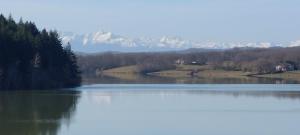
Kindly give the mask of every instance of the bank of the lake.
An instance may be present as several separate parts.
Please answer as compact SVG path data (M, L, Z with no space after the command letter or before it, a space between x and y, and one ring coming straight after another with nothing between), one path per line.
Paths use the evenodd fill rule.
M195 65L181 65L176 67L176 69L172 70L163 70L163 71L147 73L146 75L142 75L142 74L138 72L138 67L134 65L132 66L127 66L114 68L102 71L102 72L98 74L102 75L109 76L121 79L130 80L135 80L140 78L140 76L153 76L165 78L182 79L190 79L201 78L209 80L210 79L234 79L249 80L257 78L266 79L288 80L298 82L300 82L300 71L291 71L279 73L269 74L254 74L249 72L235 71L222 70L218 69L213 69L209 66L207 65L203 66Z
M280 73L267 74L257 75L253 75L254 77L267 78L276 78L287 79L300 81L300 71L298 70L296 71L291 71Z

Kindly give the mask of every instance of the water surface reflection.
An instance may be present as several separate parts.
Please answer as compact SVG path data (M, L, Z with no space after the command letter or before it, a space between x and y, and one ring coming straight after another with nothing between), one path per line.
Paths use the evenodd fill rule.
M72 122L72 117L74 114L76 109L76 105L80 96L80 92L76 91L68 91L64 92L60 91L44 91L40 92L36 91L29 92L21 91L17 91L15 92L0 92L0 134L3 135L56 135L62 125L70 125Z
M300 131L297 127L300 120L300 85L234 85L212 85L208 84L194 85L179 84L175 85L159 84L98 84L96 85L85 85L75 90L45 91L30 91L0 92L0 134L7 135L80 135L84 134L93 135L105 134L106 135L150 135L183 134L196 135L200 134L251 135L255 134L274 135L280 135L285 134L294 135L298 135Z
M257 78L253 77L237 78L201 78L197 77L181 78L171 78L165 77L151 76L137 75L133 75L131 76L122 77L102 76L86 76L83 78L84 82L84 84L299 84L300 82L295 80L288 80L277 78L272 78L274 79L268 78Z

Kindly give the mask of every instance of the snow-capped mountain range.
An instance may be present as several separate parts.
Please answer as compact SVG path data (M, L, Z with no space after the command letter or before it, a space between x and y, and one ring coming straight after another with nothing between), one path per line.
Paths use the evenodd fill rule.
M175 51L188 49L192 48L213 49L228 49L238 47L256 47L260 48L279 47L289 47L300 46L300 40L295 41L278 43L270 42L231 42L233 43L213 42L209 41L201 42L187 40L177 37L164 36L158 39L152 38L144 38L146 37L138 38L131 38L114 34L110 32L99 31L98 32L82 35L71 33L60 33L63 44L67 44L69 42L71 45L73 50L79 52L85 52L90 53L111 51L126 52L139 52L162 51Z

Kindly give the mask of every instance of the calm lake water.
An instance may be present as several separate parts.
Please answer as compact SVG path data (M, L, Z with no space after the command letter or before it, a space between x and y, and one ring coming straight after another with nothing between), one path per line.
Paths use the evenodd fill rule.
M197 77L177 78L173 78L144 75L133 75L125 76L127 75L123 76L92 76L84 77L84 83L87 84L140 84L300 84L300 81L276 78L257 78L253 77L237 78L203 78Z
M37 91L27 92L23 91L7 92L0 92L0 135L107 135L199 135L201 134L210 135L300 135L300 130L299 126L300 118L300 85L294 84L230 84L226 85L218 84L213 85L209 84L198 84L196 85L188 84L98 84L96 85L86 85L79 88L70 90L48 91Z

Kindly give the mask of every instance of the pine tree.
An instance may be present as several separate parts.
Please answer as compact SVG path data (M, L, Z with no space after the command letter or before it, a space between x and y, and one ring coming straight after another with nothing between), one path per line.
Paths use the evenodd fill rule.
M10 15L7 20L3 15L0 15L0 90L21 89L47 89L69 87L74 87L80 85L81 79L77 64L76 57L72 51L68 49L64 49L58 33L55 31L48 31L44 29L42 31L38 30L35 24L31 22L25 22L21 19L17 24Z

